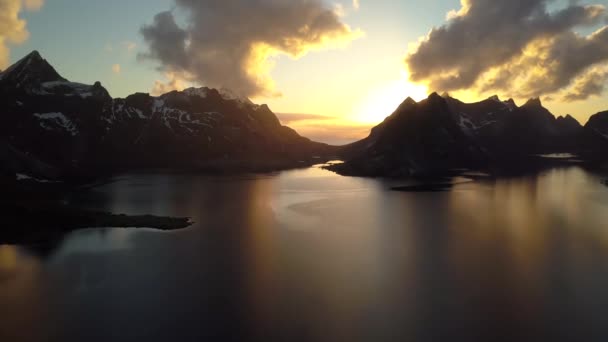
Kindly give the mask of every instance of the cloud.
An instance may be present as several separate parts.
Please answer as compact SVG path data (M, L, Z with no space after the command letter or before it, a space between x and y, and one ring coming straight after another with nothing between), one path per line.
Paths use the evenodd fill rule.
M138 46L137 43L130 41L121 41L123 42L114 44L109 42L104 45L103 49L105 53L110 54L114 54L114 52L119 52L123 54L131 55L136 51Z
M353 7L356 11L357 10L360 8L360 1L358 0L353 0Z
M291 0L287 1L269 0L174 0L177 8L171 12L163 12L156 15L152 24L144 26L141 31L148 48L147 52L140 54L140 58L155 60L160 63L160 70L172 73L183 81L189 81L216 88L225 87L246 96L279 96L269 72L273 69L274 56L283 55L298 58L311 51L346 44L358 36L359 32L351 30L331 7L325 6L321 0ZM185 24L179 25L173 12L185 15Z
M188 86L187 82L183 81L179 76L171 72L166 72L165 76L167 80L164 82L160 80L156 80L153 88L151 92L152 96L159 96L166 93L177 90L177 91L181 91L187 88Z
M606 84L608 81L608 68L604 67L605 68L593 68L577 79L572 87L565 94L562 99L566 102L571 102L585 100L592 96L598 96L602 94L606 88Z
M291 124L290 127L294 129L300 134L314 141L322 142L334 145L343 145L358 141L368 136L373 125L364 125L345 122L333 121L316 121L314 122L296 122Z
M335 118L333 117L326 116L314 114L294 113L276 113L277 116L283 124L288 125L299 122L308 121L312 121L335 120Z
M121 72L121 65L119 64L116 64L112 65L112 72L115 74L120 74Z
M474 90L480 93L501 92L514 97L537 97L562 92L580 83L579 77L585 77L588 70L608 61L608 26L586 36L575 32L580 28L590 28L604 23L608 16L605 6L599 5L581 5L576 1L570 1L568 6L550 12L547 7L551 0L462 0L462 9L448 13L449 21L444 25L431 31L406 58L412 81L426 83L432 90L443 91Z
M20 17L20 14L23 9L28 10L37 10L41 8L43 4L43 0L0 0L0 69L5 69L10 63L10 44L21 44L29 38L29 33L27 29L27 22Z
M341 18L346 16L346 11L343 4L339 3L335 3L337 4L334 4L334 10L333 10L337 17Z
M323 142L334 145L342 145L354 142L362 139L368 136L373 125L361 124L334 117L314 114L298 113L276 113L282 124L289 126L294 129L300 134L315 141Z
M134 42L128 41L124 41L123 43L122 41L122 46L126 49L128 53L131 53L135 51L137 47L137 44Z
M44 4L44 0L24 0L23 2L25 6L26 9L31 10L39 10Z

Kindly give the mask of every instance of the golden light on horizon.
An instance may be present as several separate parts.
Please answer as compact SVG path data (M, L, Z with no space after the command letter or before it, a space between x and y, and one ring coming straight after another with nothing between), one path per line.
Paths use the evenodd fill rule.
M408 78L408 74L404 71L401 78L371 89L368 96L364 98L358 106L353 116L353 120L358 122L376 124L381 122L395 111L400 104L408 97L410 97L417 101L425 99L428 95L428 89L425 85L417 84L410 82Z

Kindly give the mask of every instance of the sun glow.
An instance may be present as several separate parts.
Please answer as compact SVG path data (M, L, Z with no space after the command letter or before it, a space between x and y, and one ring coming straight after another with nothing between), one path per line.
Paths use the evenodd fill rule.
M375 124L382 122L387 116L391 115L400 104L408 97L410 97L417 101L423 100L428 94L427 86L414 84L409 81L406 73L403 73L402 77L398 80L390 82L384 85L378 86L371 90L368 96L362 100L358 107L353 118L356 122Z

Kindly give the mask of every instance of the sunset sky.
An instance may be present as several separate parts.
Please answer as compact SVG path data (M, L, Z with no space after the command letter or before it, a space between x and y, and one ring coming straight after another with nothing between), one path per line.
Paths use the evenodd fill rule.
M135 92L159 92L191 85L230 88L250 97L256 102L269 104L273 112L299 115L281 115L284 122L313 138L335 143L351 141L365 136L371 125L379 123L409 95L419 101L431 91L447 92L465 101L479 100L497 94L505 99L513 96L520 105L529 97L542 97L545 105L557 115L572 114L584 124L593 113L608 109L608 99L604 90L608 77L608 1L482 0L444 0L410 1L380 0L304 1L250 0L203 1L185 0L46 0L0 0L0 16L5 24L0 26L0 69L36 48L67 79L85 83L101 82L114 97L123 97Z

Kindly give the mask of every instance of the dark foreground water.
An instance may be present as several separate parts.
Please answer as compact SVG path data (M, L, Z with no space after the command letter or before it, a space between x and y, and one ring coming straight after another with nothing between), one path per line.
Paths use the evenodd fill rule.
M16 246L0 246L0 341L222 341L227 340L300 341L608 341L608 189L599 178L578 168L550 170L537 176L461 184L444 193L401 193L387 190L392 184L376 180L341 177L319 169L286 172L273 176L227 178L175 175L127 175L76 201L82 205L131 214L190 216L198 223L190 229L173 232L146 230L100 229L75 232L52 248L40 250Z

